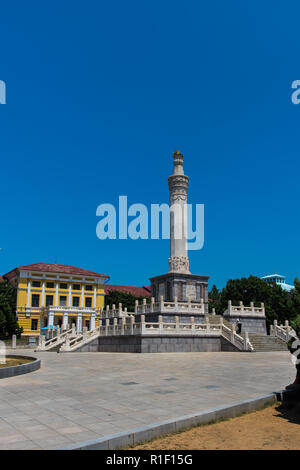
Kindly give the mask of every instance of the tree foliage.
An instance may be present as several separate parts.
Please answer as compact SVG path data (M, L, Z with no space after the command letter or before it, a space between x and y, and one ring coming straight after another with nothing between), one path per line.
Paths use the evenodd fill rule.
M111 307L114 303L117 309L120 302L121 304L122 302L122 309L127 308L128 312L133 312L135 307L135 301L137 300L142 301L144 297L137 297L130 293L118 291L117 290L109 292L110 293L105 296L105 308L107 305Z
M16 313L16 292L13 286L7 281L2 281L4 282L0 282L0 338L5 339L11 337L14 333L19 337L22 332L22 328L20 328L17 321Z
M296 277L295 282L295 289L290 292L283 290L277 283L269 284L257 277L252 275L247 278L235 279L230 279L224 288L220 292L214 285L209 293L210 305L210 309L215 306L217 314L223 314L228 305L228 300L231 300L233 305L238 305L240 301L243 301L244 305L249 306L251 301L257 306L259 306L262 301L265 305L267 324L268 326L276 319L280 325L287 319L291 322L296 321L298 314L300 324L300 282Z

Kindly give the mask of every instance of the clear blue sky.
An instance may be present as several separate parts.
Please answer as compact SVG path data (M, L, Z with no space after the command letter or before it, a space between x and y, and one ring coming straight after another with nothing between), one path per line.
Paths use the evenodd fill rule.
M93 1L2 0L0 15L0 79L7 83L7 104L0 106L1 193L0 272L4 273L17 266L41 261L75 265L111 275L111 282L138 285L148 284L148 277L165 273L168 268L168 241L100 241L96 236L96 208L101 202L116 203L119 195L128 195L129 203L140 202L146 204L168 202L167 177L172 171L172 152L178 148L185 155L185 171L190 177L189 202L205 204L205 244L203 250L190 252L192 273L208 275L221 288L229 278L278 272L287 275L289 283L299 275L299 244L300 234L299 201L300 107L291 103L291 82L300 78L299 2L220 0L214 2L137 0Z

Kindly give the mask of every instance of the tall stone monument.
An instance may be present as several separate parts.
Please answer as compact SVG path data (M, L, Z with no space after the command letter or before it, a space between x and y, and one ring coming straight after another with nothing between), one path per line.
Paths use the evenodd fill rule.
M157 303L163 295L164 301L173 301L192 303L204 303L204 312L208 314L208 276L196 275L190 273L187 246L187 228L188 224L187 213L187 194L189 182L189 177L184 174L183 165L183 156L179 151L175 151L173 155L174 162L173 173L168 179L170 202L170 244L169 273L150 278L151 284L151 294Z

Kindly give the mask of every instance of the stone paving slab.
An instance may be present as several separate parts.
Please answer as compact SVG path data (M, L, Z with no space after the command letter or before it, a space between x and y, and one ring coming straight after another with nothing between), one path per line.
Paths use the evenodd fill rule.
M295 370L288 352L256 353L163 353L159 354L79 353L60 354L43 352L33 354L42 359L41 369L26 375L0 380L0 449L53 449L95 439L168 420L192 413L199 413L217 407L224 407L236 402L279 391L295 378ZM17 351L26 354L29 350Z

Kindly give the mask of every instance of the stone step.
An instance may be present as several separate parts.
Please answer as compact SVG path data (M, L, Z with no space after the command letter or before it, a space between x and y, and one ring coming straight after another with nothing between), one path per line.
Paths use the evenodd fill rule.
M277 337L261 335L253 334L249 333L249 339L255 351L260 352L284 351L287 351L287 346L285 342L279 338ZM244 335L242 332L242 336Z

